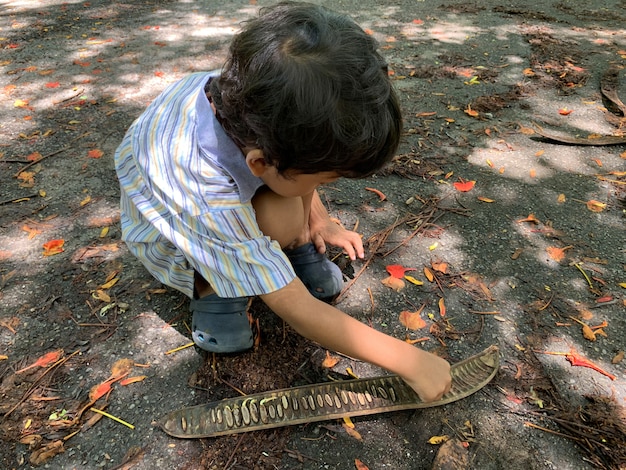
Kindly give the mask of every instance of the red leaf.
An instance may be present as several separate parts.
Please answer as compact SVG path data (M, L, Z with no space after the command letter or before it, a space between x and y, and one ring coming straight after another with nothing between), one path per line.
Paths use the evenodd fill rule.
M571 352L571 353L566 354L566 359L574 366L578 366L590 368L608 377L612 380L616 380L616 376L602 369L590 361L580 356L575 353Z
M63 247L64 243L64 239L54 239L56 240L51 240L43 244L44 251L43 254L45 256L50 256L61 253L64 251Z
M52 351L45 354L39 358L32 364L24 368L17 371L16 373L20 373L35 367L46 367L55 362L58 361L63 354L63 349Z
M57 80L57 82L49 82L45 84L45 87L48 88L56 88L60 86L60 84Z
M387 271L392 277L394 277L398 279L403 279L406 272L409 271L414 271L417 269L413 268L406 268L400 265L389 265L385 267Z
M475 185L476 181L465 181L461 180L461 181L453 183L453 185L458 191L463 192L467 192L473 189Z

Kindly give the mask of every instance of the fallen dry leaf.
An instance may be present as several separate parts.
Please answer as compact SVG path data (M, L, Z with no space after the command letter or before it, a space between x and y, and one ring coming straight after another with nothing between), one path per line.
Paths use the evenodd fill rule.
M555 247L547 247L546 250L549 256L555 261L559 262L563 260L565 256L564 252L568 249L572 248L574 246L569 246L561 248Z
M372 192L378 196L380 201L382 201L386 200L386 195L379 190L374 188L369 187L365 187L365 190Z
M606 204L595 200L590 200L586 202L586 206L590 211L595 212L601 212L606 208Z
M406 268L400 265L387 265L386 267L386 271L392 276L396 278L400 279L404 278L406 272L409 271L414 271L417 269L415 268Z
M360 441L362 440L362 437L358 431L353 427L351 427L344 422L342 425L347 434L356 439Z
M56 240L51 240L43 244L43 250L44 248L43 255L46 256L50 256L58 254L63 252L64 240L62 239L54 239Z
M139 376L135 376L126 378L119 381L120 386L125 386L145 380L147 377L146 375L143 375Z
M446 309L445 305L444 298L440 298L438 302L440 316L443 317L446 315Z
M438 436L433 436L427 441L429 444L436 445L443 443L449 440L449 436L445 435L440 435Z
M434 270L442 273L445 274L447 273L448 265L448 263L444 262L431 262L431 265Z
M322 363L322 367L327 368L331 368L335 366L340 360L341 359L337 356L331 356L330 352L327 349L326 354L326 356Z
M43 464L51 458L61 453L65 452L63 441L59 440L52 442L41 448L33 452L29 458L30 463L35 466L39 466Z
M401 279L399 279L393 276L389 276L381 281L382 284L398 292L405 288L405 282Z
M621 362L624 358L624 351L620 351L611 359L612 364L617 364Z
M473 181L466 181L462 180L457 182L453 183L454 188L461 192L467 192L473 189L475 185L476 181L472 180Z
M35 367L46 367L56 362L61 358L64 353L63 349L57 349L59 350L52 351L45 354L39 358L32 364L21 369L15 373L18 374Z
M399 315L399 321L407 328L411 330L417 330L426 327L426 322L421 318L421 314L423 310L425 305L422 305L418 310L414 312L406 311L402 311Z
M369 469L359 458L355 459L355 466L356 470L369 470Z
M425 276L429 282L433 282L434 280L434 275L430 269L426 267L425 266L423 271Z

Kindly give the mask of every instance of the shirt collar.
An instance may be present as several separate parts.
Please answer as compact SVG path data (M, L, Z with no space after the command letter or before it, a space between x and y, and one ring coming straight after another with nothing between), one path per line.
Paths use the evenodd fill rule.
M233 179L239 190L241 201L245 203L250 201L258 189L264 185L263 181L252 174L246 163L244 155L234 142L225 132L218 121L202 86L199 93L196 105L197 113L199 146L219 164ZM212 74L210 78L216 75Z

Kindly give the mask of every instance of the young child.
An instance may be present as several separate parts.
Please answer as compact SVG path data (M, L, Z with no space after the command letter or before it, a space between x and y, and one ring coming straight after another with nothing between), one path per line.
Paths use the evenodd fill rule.
M249 297L258 296L297 332L327 348L376 364L400 375L426 402L440 398L450 387L449 365L445 360L370 328L326 303L339 294L343 280L339 268L325 257L326 243L342 248L352 260L365 256L360 236L332 222L315 188L343 177L367 177L389 161L398 147L402 123L398 101L388 78L386 63L376 51L376 42L349 18L312 4L284 3L266 9L234 38L222 72L195 73L169 86L131 126L115 155L116 168L121 185L122 234L129 248L158 280L191 297L193 341L203 350L226 353L247 350L254 344L246 310Z

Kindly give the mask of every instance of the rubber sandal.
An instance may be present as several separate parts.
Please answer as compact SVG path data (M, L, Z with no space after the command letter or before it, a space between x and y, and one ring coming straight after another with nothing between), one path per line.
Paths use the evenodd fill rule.
M222 353L229 353L245 351L253 346L253 335L247 313L248 298L244 297L234 298L222 298L214 294L198 299L191 300L190 307L192 314L192 337L195 344L200 348L209 352Z
M315 297L326 302L332 302L339 294L343 287L343 276L340 268L334 263L329 260L325 255L318 252L312 243L308 243L297 248L290 250L285 250L285 253L291 262L296 274L311 293Z

